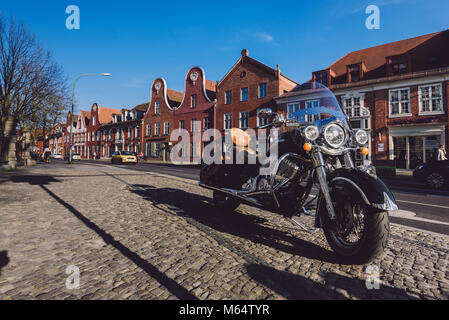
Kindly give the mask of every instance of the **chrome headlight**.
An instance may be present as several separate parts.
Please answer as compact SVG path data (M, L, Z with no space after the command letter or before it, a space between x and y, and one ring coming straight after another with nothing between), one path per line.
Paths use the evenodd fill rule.
M369 139L367 134L366 131L362 130L357 130L354 135L356 142L360 145L366 145L368 143Z
M318 127L314 126L309 126L305 128L304 133L305 138L310 141L314 141L319 138L320 133Z
M340 126L336 124L331 124L325 128L324 134L324 138L327 143L332 147L334 148L338 148L342 146L345 143L346 137L344 129Z

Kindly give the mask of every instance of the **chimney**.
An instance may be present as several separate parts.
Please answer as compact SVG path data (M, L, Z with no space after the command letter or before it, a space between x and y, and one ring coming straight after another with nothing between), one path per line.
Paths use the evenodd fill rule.
M280 66L281 65L277 64L276 73L277 78L279 79L281 74Z

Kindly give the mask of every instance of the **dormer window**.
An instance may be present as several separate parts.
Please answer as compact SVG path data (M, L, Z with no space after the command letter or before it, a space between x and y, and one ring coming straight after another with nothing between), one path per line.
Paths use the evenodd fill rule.
M389 75L397 75L404 74L408 72L409 72L409 63L408 59L406 55L399 55L401 56L396 56L387 58L388 67Z
M327 72L322 72L320 73L316 73L315 76L315 81L322 84L322 85L326 86L328 85Z
M363 64L362 63L358 63L356 64L348 65L347 68L347 77L348 83L352 83L361 81L364 77L364 73L365 69Z
M325 86L327 86L331 85L332 79L334 76L335 78L335 73L331 70L333 69L327 68L329 69L314 72L312 77L314 82L320 83L321 84Z

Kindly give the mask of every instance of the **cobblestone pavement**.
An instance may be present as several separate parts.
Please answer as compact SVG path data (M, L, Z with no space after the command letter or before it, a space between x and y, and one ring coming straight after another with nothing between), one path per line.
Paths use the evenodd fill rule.
M102 165L78 165L73 167L51 166L37 168L11 176L0 176L0 299L417 299L449 299L449 238L393 225L391 239L386 253L374 263L380 270L380 290L367 290L367 266L340 265L328 246L321 231L312 236L295 228L279 215L242 205L235 213L219 213L208 203L212 193L199 187L194 181ZM69 290L66 286L67 266L77 266L80 271L80 289Z

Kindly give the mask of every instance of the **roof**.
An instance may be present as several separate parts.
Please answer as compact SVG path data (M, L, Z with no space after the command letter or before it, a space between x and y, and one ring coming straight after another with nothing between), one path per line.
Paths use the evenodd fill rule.
M170 89L167 88L167 97L170 107L175 108L179 107L183 100L184 94L184 93Z
M112 122L113 118L113 115L120 115L122 114L121 110L108 108L103 107L99 107L98 110L98 115L99 119L98 119L100 124L106 124Z
M80 112L81 118L84 123L84 127L88 128L87 127L89 124L91 117L91 113L92 112L88 111L81 110Z
M216 99L216 88L217 86L216 82L211 81L206 79L205 82L205 86L206 92L210 100L212 101Z
M412 38L389 43L356 51L347 54L327 68L332 70L335 74L336 79L335 83L340 83L344 79L339 80L338 78L346 75L348 65L363 63L366 69L365 74L367 79L371 79L381 77L386 75L385 65L386 63L386 58L405 54L414 50L415 50L431 39L443 33L444 31Z
M133 108L133 110L135 110L143 112L147 112L150 102L146 102L146 103L141 104Z
M248 50L243 49L245 50L242 50L242 55L240 58L234 65L227 73L220 82L220 83L224 81L232 72L236 67L241 64L243 60L246 60L255 64L265 69L270 72L276 73L279 69L275 69L253 58L249 56ZM284 74L280 73L280 76L296 84L297 84L297 82L291 79L284 75Z

